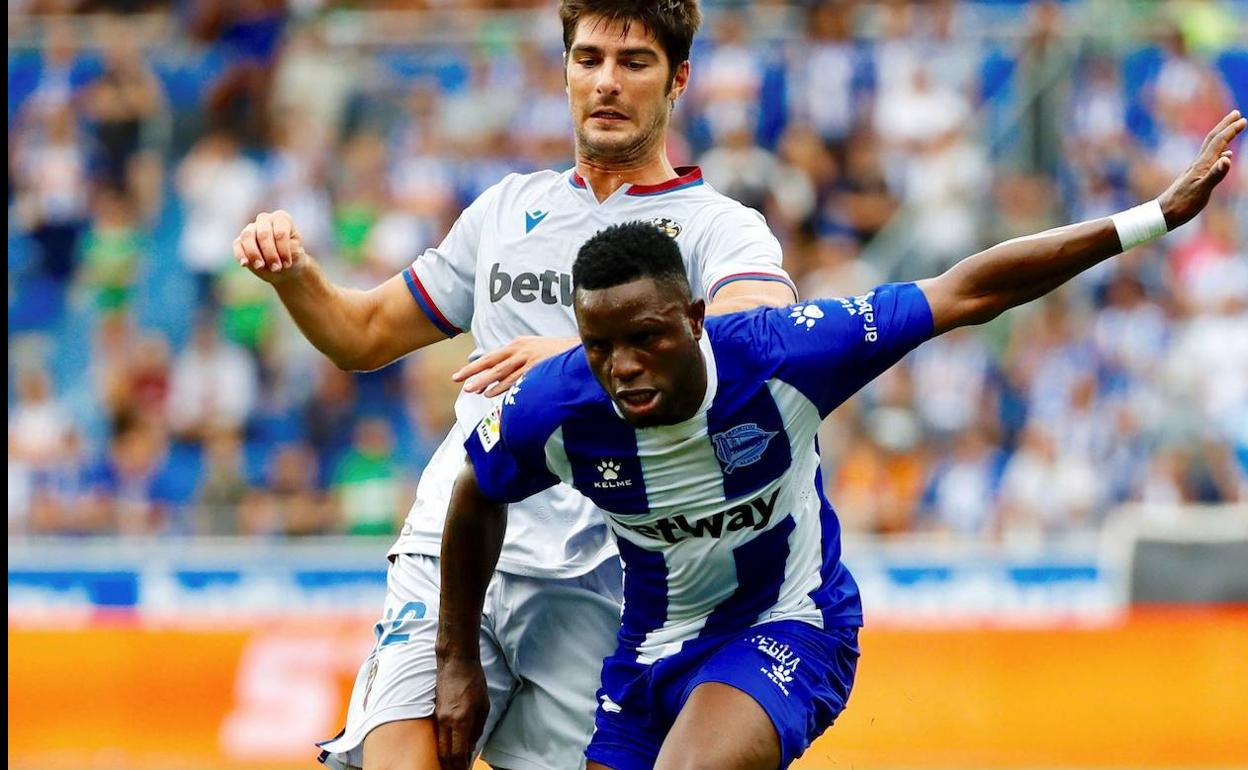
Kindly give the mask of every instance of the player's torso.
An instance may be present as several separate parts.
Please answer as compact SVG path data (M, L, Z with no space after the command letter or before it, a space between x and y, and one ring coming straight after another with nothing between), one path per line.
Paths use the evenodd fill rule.
M494 202L481 234L476 263L472 331L480 352L503 346L519 335L575 336L577 332L572 307L573 291L571 268L581 245L599 231L611 225L634 220L654 220L674 236L689 267L689 276L695 297L706 295L699 269L700 232L697 212L715 194L699 184L650 195L632 195L626 186L603 202L598 202L591 191L574 183L572 174L547 172L510 178Z
M740 376L740 362L722 362L719 368L736 368L732 377L718 379L708 407L686 423L636 431L614 415L608 403L602 412L564 422L556 439L547 445L547 463L561 477L569 480L608 515L633 585L625 600L624 635L641 648L642 657L661 657L692 638L769 619L790 618L819 622L820 612L808 595L820 586L822 558L821 502L815 488L817 410L791 386L766 376Z

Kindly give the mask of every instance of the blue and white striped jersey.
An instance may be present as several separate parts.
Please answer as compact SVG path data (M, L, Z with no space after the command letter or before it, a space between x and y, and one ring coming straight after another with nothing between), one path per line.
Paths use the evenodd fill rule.
M816 438L819 422L834 408L932 334L932 316L925 297L915 284L888 284L860 297L814 301L783 308L766 308L708 319L701 344L707 368L707 392L695 416L678 424L638 429L625 422L594 378L581 347L534 367L464 442L484 495L503 503L521 500L560 481L571 484L606 513L626 569L620 652L647 664L679 651L687 641L740 630L769 620L796 619L822 627L861 625L862 612L856 584L840 561L840 524L822 492Z

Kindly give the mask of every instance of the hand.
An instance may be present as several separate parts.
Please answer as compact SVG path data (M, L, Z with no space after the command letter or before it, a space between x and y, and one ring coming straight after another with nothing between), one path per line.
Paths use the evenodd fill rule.
M484 672L478 659L467 660L450 658L439 660L436 677L435 702L434 714L439 762L442 770L467 770L471 766L476 743L483 731L490 707L487 687Z
M465 382L464 390L471 393L482 393L487 397L493 397L505 392L527 371L540 361L563 352L580 343L578 338L555 338L531 336L520 336L505 346L484 355L455 372L451 378L456 382Z
M1248 126L1248 121L1236 109L1224 117L1206 137L1197 157L1189 167L1158 199L1169 230L1173 230L1195 217L1207 204L1212 191L1227 175L1231 169L1233 153L1227 146Z
M271 213L265 211L257 215L254 221L247 225L233 243L234 257L241 267L245 267L262 279L270 283L276 283L289 277L310 258L302 248L301 239L289 214L282 209Z

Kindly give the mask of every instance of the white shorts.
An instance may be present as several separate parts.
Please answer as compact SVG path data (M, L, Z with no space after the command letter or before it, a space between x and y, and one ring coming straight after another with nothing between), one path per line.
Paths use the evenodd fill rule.
M496 572L487 589L479 647L490 696L490 712L478 749L486 763L511 770L575 769L585 767L584 750L592 734L602 660L613 651L619 626L623 576L618 560L611 559L582 577L549 580ZM372 729L387 722L431 717L434 710L436 634L439 602L440 562L433 556L403 554L395 557L388 571L388 589L381 620L374 627L377 643L359 671L351 697L345 730L336 738L322 744L322 762L336 770L362 766L363 740Z

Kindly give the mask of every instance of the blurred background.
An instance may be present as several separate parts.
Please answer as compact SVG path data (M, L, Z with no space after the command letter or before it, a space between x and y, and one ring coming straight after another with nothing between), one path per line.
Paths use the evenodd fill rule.
M421 469L453 419L450 375L472 348L466 334L371 374L341 373L304 342L267 287L233 264L230 242L258 210L288 209L311 252L339 282L368 289L395 274L445 233L465 205L508 172L572 166L570 130L555 2L275 0L10 0L8 42L8 299L9 765L28 768L309 768L316 741L336 733L385 590L384 554L410 506ZM799 762L798 768L1248 767L1248 235L1248 175L1239 163L1204 214L1181 231L1089 271L1046 300L929 343L840 409L823 427L824 483L848 533L844 557L862 585L868 618L860 680L845 717ZM704 2L706 22L694 46L691 90L675 112L669 152L675 165L699 164L715 188L763 212L784 247L785 265L806 297L860 294L882 281L926 278L990 244L1068 222L1108 215L1155 196L1190 162L1209 128L1232 107L1248 108L1248 3L1225 0L956 0L843 2Z

